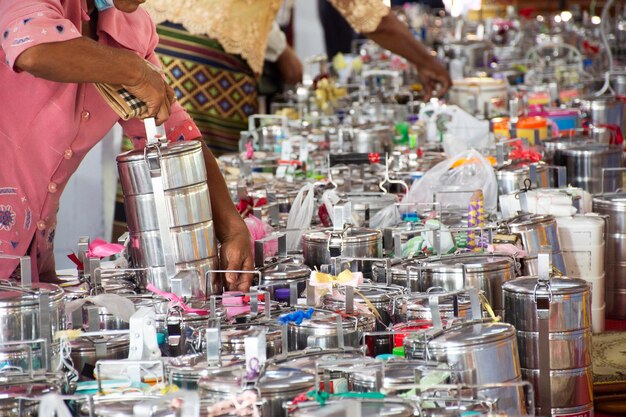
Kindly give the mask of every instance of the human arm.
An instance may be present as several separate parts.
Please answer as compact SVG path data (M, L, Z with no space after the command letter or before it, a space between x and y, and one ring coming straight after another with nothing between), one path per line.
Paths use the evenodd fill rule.
M445 94L452 84L450 76L445 67L412 35L407 26L403 23L385 6L381 0L329 0L338 9L355 30L363 34L388 50L403 57L416 66L425 91L426 99L430 98L435 89L438 96ZM437 88L438 83L441 87Z
M282 79L285 84L296 84L302 81L303 73L303 65L292 47L287 44L286 37L276 22L274 22L268 38L268 43L266 48L265 59L270 62L276 62Z
M65 16L65 12L59 0L25 0L18 2L0 1L0 42L6 56L5 64L17 72L26 72L36 77L62 83L83 83L98 82L121 85L148 104L149 116L157 116L160 121L164 120L168 114L173 94L161 77L144 61L140 52L106 46L82 35L80 30Z

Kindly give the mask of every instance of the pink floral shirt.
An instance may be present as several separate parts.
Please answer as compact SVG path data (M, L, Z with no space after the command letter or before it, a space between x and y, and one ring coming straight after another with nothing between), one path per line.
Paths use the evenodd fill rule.
M108 106L92 84L57 83L37 78L16 68L15 63L20 54L32 46L54 42L67 41L81 36L82 23L89 20L86 11L86 0L0 0L0 102L2 106L0 113L0 254L19 255L30 254L34 279L54 280L54 258L52 249L58 208L61 194L70 177L90 149L119 121L124 128L125 133L134 138L138 146L142 146L145 140L142 121L136 120L123 122ZM158 42L155 26L143 8L128 15L113 8L100 13L97 27L99 42L109 46L131 50L155 64L159 64L154 50ZM200 138L200 132L182 107L176 103L166 127L169 140L184 140ZM0 279L9 278L19 262L0 259Z

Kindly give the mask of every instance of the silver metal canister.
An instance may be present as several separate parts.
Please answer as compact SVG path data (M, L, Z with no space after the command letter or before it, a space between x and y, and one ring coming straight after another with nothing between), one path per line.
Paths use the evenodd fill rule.
M130 338L126 335L124 336L111 336L83 337L70 341L71 351L71 358L75 368L79 372L81 380L88 380L94 378L94 371L97 361L102 360L109 360L124 359L128 358L130 346Z
M590 121L594 125L613 125L618 126L623 133L626 129L625 118L624 103L616 98L617 97L606 95L608 96L592 97L588 97L582 100L581 101L581 108L586 114Z
M377 230L350 226L343 230L337 231L333 229L325 229L307 232L303 236L303 254L305 264L312 268L319 268L323 265L327 265L331 264L331 258L339 257L348 258L380 258L382 255L382 233ZM366 276L371 276L372 261L356 261L357 267Z
M9 372L5 374L0 373L0 416L7 417L13 416L26 417L35 417L39 415L39 397L43 396L50 393L63 394L67 393L68 389L68 384L65 375L61 372L34 373L36 374ZM32 400L26 399L32 396Z
M606 233L606 244L605 269L606 277L605 286L606 316L615 319L626 319L626 193L612 193L595 196L593 200L593 211L608 216L608 225Z
M516 234L520 236L524 249L528 254L528 258L524 261L532 264L531 269L537 271L537 256L543 247L552 247L552 261L554 266L560 271L566 271L564 259L561 251L556 219L550 215L539 215L524 213L503 222L503 232L506 234Z
M426 351L427 359L447 363L454 369L460 372L461 383L470 384L494 384L521 381L521 375L515 328L507 323L479 322L464 323L442 332L427 342ZM524 396L523 389L512 392L508 390L493 388L492 396L499 399L499 409L512 415L525 415L526 406Z
M589 284L583 280L577 279L556 278L550 279L548 254L540 254L540 276L519 278L504 285L505 311L504 320L517 328L517 338L519 347L521 371L524 379L532 383L534 387L538 416L577 416L584 412L592 413L593 407L591 356L591 294Z
M269 366L259 377L255 386L264 401L262 407L262 417L270 417L284 415L283 403L291 400L299 394L312 388L315 384L315 376L300 369ZM242 383L246 376L246 366L233 366L217 370L200 379L198 383L201 399L218 400L226 399L242 390Z
M177 292L192 292L184 295L203 296L207 294L221 292L217 280L211 279L210 288L206 286L205 273L217 265L217 249L206 172L201 143L197 140L188 142L158 143L143 150L134 150L118 156L117 160L131 240L131 256L136 267L150 268L147 280L161 290ZM188 290L180 290L172 280L174 276L182 271L194 271L196 276L186 277L187 282L183 284Z
M375 316L356 312L351 315L341 315L330 312L320 311L315 311L310 319L304 321L298 325L293 322L289 323L288 327L289 351L318 347L324 349L342 347L347 346L356 348L360 347L360 341L364 332L369 332L374 331L375 325Z
M567 168L567 181L570 185L582 188L592 194L598 194L602 193L606 190L612 192L622 187L622 173L617 171L607 171L603 173L603 169L610 168L618 168L622 167L623 161L623 151L622 146L618 145L591 143L587 143L563 149L557 149L554 156L555 162Z
M482 291L489 302L493 307L496 314L501 314L503 307L501 288L504 283L515 278L516 274L515 270L516 262L511 256L496 254L465 254L463 255L446 256L424 261L421 267L420 290L425 291L433 287L439 287L449 291L463 290L468 287L476 288Z
M504 166L496 171L496 176L498 184L498 190L499 194L510 194L526 188L525 181L530 180L533 188L545 188L550 186L549 169L547 165L543 162L530 164L520 163L519 162ZM531 169L534 169L534 178L531 179Z

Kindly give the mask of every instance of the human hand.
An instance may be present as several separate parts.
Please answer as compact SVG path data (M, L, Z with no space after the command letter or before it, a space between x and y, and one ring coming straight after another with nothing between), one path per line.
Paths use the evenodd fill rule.
M429 55L428 58L419 63L416 63L419 75L423 88L425 97L425 101L429 101L432 96L435 92L437 97L441 97L448 91L452 84L452 81L450 75L444 65L437 59Z
M138 64L137 78L122 86L130 93L145 103L148 109L144 117L155 117L157 125L161 125L169 118L171 111L171 106L176 100L174 92L168 84L161 72L155 67L146 61L140 60Z
M282 54L278 57L277 63L282 79L285 84L293 85L302 82L303 76L303 65L292 47L286 45L286 47Z
M247 230L227 236L221 242L220 255L221 267L225 270L235 270L254 271L254 264L250 236ZM230 291L237 291L248 292L252 283L253 274L226 273L226 288Z

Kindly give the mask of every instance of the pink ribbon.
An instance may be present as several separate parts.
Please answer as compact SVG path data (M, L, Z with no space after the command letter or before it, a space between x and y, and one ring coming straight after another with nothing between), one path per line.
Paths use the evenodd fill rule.
M254 158L254 150L253 146L251 142L247 142L245 146L246 146L246 158L250 160Z
M106 258L121 253L125 248L124 246L119 244L109 243L101 239L97 239L90 243L89 247L89 251L87 253L87 258Z
M170 301L170 306L178 306L182 309L184 313L191 313L204 316L210 314L208 310L192 308L186 305L182 299L175 294L161 290L157 288L152 284L148 284L146 288L147 290L156 294L157 295L167 299Z

